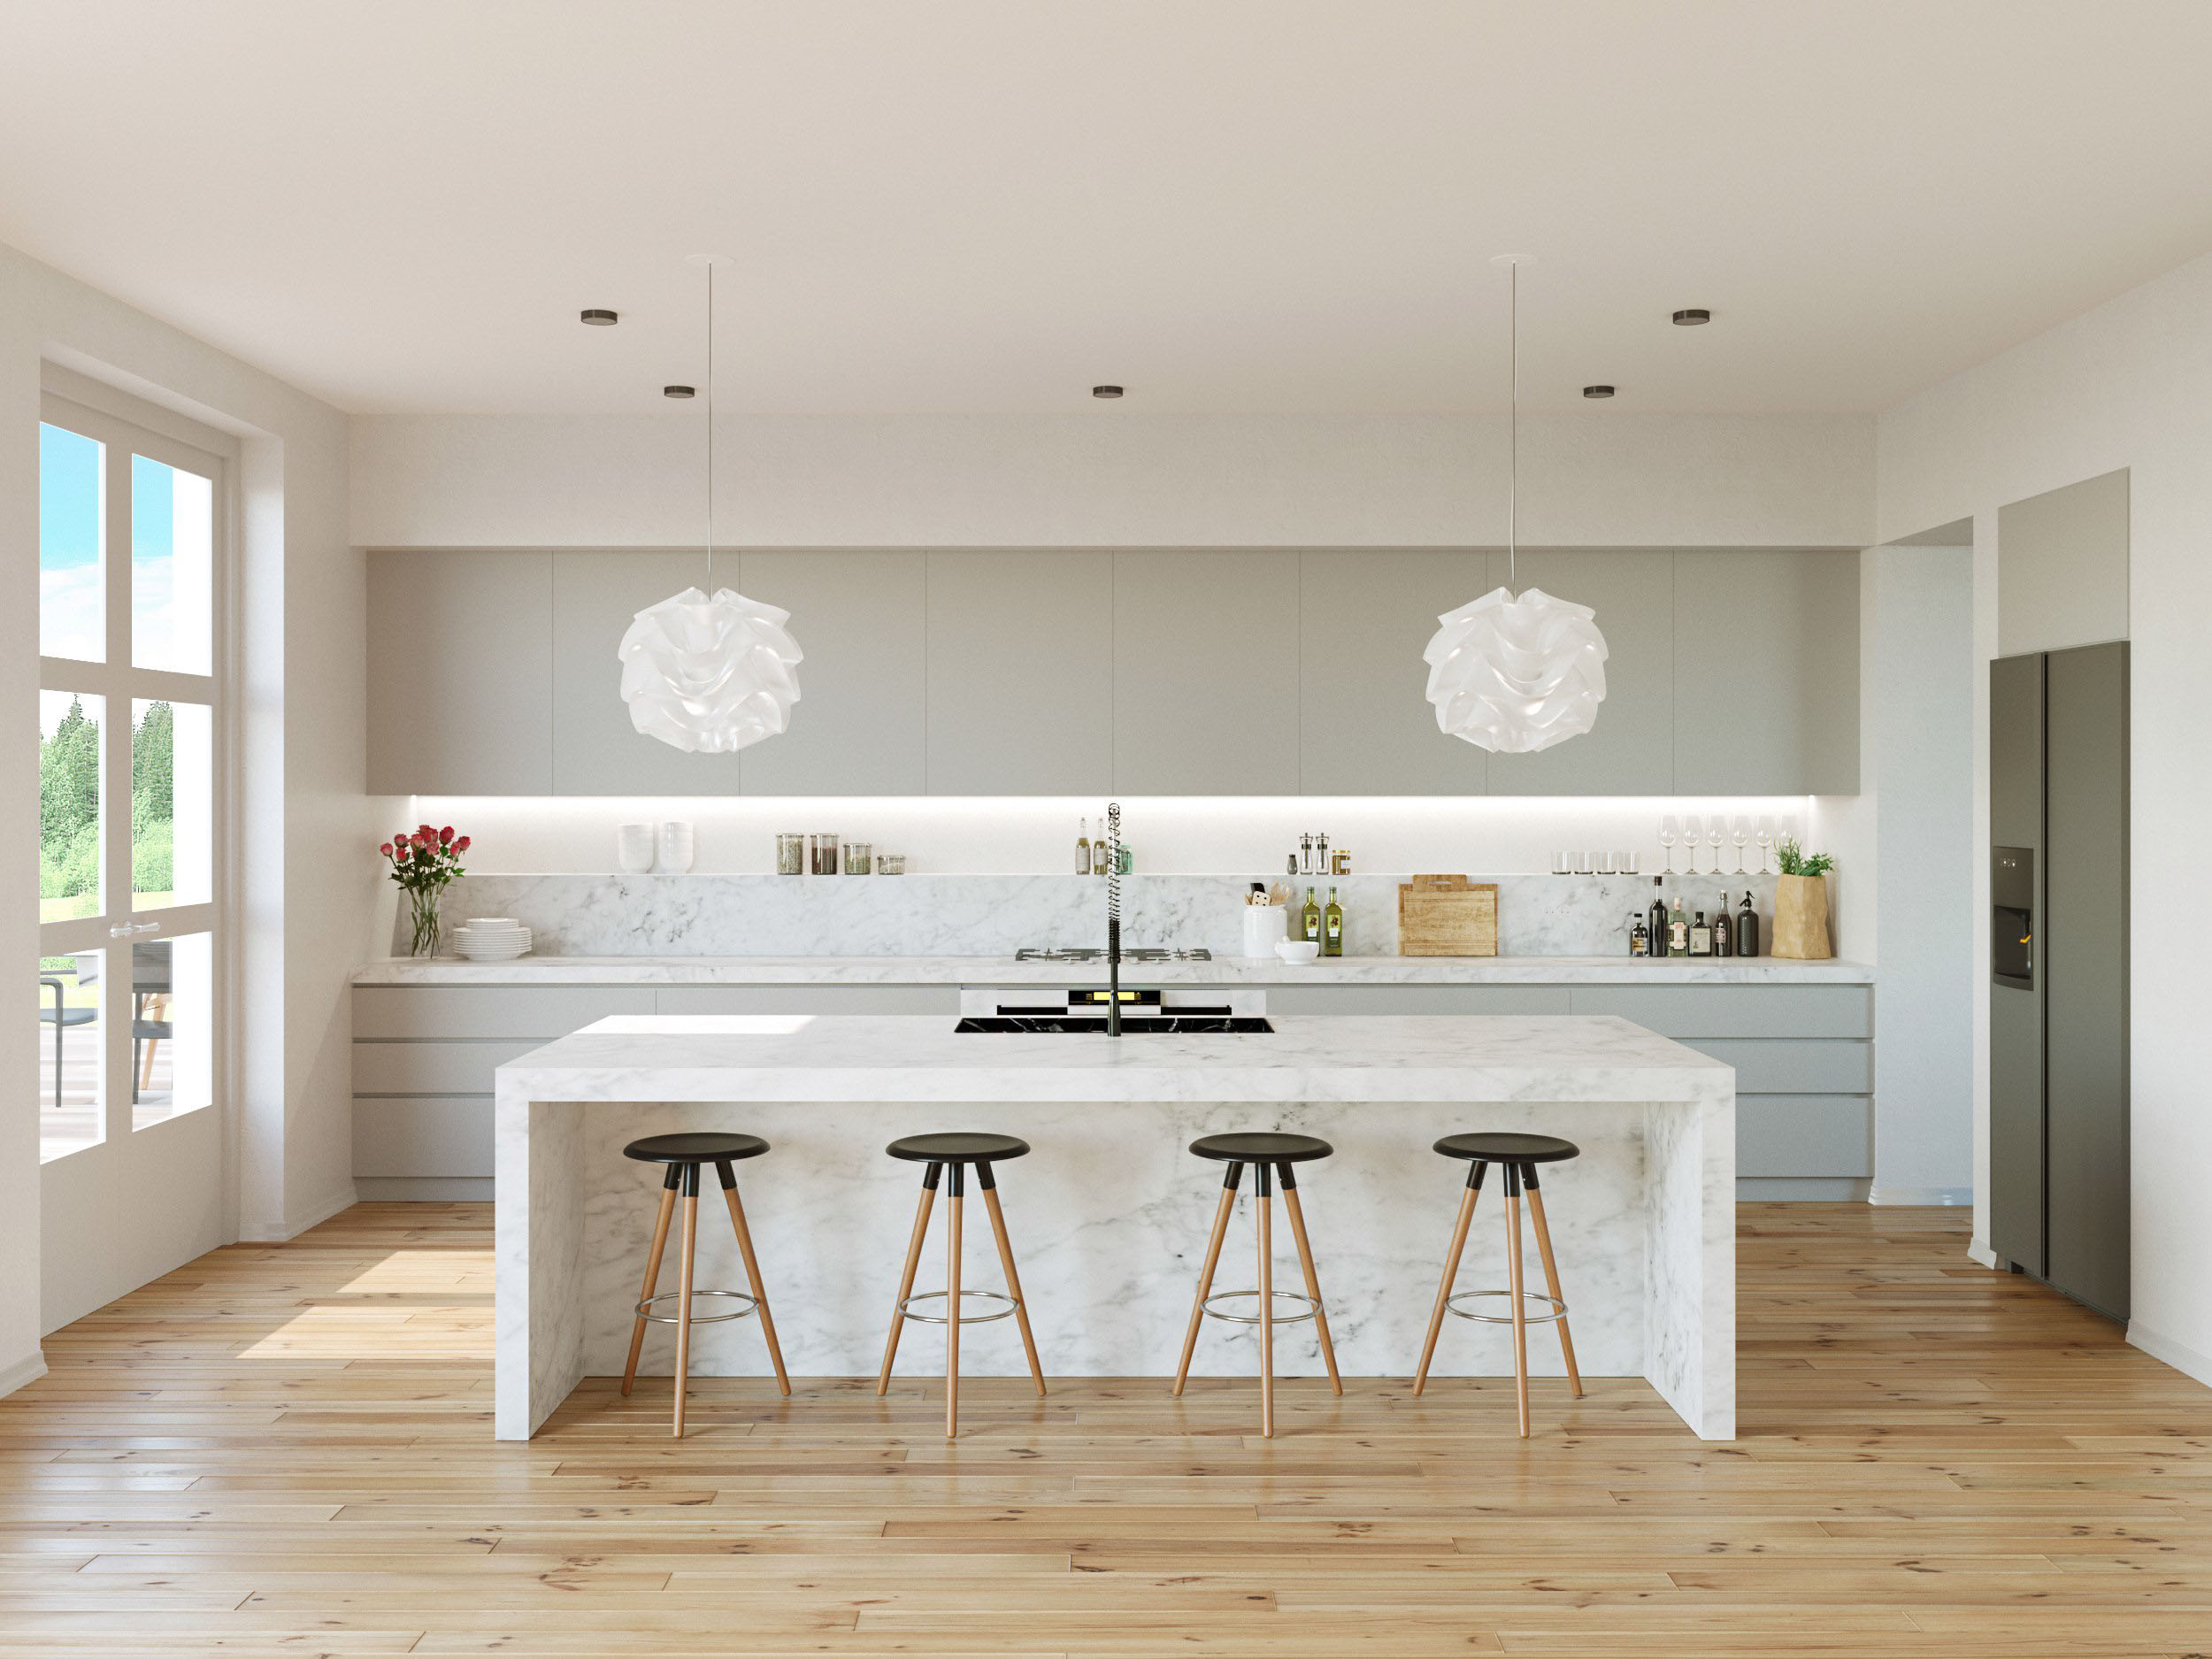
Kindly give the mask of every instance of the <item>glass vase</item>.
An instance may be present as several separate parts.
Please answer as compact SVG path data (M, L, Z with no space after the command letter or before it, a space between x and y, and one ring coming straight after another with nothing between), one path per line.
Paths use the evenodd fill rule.
M438 895L434 889L414 889L409 894L412 932L411 955L417 957L433 957L437 954L441 941L441 922Z

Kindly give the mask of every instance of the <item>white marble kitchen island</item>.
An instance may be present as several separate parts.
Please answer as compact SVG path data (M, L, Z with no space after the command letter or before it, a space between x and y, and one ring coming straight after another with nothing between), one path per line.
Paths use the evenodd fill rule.
M1552 1225L1585 1375L1642 1375L1702 1439L1734 1436L1734 1082L1731 1068L1622 1019L1602 1017L1276 1017L1271 1035L962 1034L940 1017L641 1016L605 1019L499 1067L496 1087L496 1435L526 1440L584 1377L620 1372L659 1185L657 1170L621 1157L627 1140L683 1128L743 1129L773 1148L738 1171L787 1362L796 1377L873 1373L913 1213L917 1169L882 1156L899 1134L970 1128L1021 1135L1035 1150L1000 1169L1004 1210L1047 1375L1162 1376L1171 1372L1221 1177L1185 1148L1205 1133L1277 1128L1325 1136L1337 1153L1300 1179L1340 1364L1347 1378L1411 1374L1465 1171L1429 1148L1445 1133L1513 1129L1566 1136L1584 1156L1545 1172ZM767 1375L759 1333L751 1320L695 1330L693 1375ZM1510 1371L1504 1328L1451 1321L1433 1371L1490 1376ZM1503 1285L1502 1205L1486 1201L1470 1238L1462 1288ZM1194 1370L1253 1376L1252 1333L1209 1325ZM963 1340L968 1374L1021 1374L1019 1343L1000 1325ZM702 1217L698 1283L742 1286L733 1241ZM1252 1282L1248 1199L1225 1250L1217 1289ZM1319 1370L1310 1325L1278 1330L1279 1375ZM933 1344L910 1329L901 1357L909 1375L937 1363ZM1540 1330L1529 1346L1537 1374L1558 1371L1555 1345ZM995 1263L971 1255L969 1283L996 1288ZM657 1328L644 1370L666 1374L670 1352Z

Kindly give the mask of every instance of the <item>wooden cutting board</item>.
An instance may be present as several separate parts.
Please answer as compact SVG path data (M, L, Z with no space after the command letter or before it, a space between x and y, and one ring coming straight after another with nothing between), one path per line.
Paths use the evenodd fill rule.
M1399 887L1398 954L1409 956L1494 956L1497 953L1497 885L1473 883L1463 875L1417 875Z

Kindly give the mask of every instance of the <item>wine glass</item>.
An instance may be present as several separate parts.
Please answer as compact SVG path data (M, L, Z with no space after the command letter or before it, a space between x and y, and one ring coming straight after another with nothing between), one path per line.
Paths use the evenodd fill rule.
M1798 818L1793 815L1786 815L1780 819L1778 839L1778 847L1783 842L1798 842Z
M1775 842L1775 820L1770 815L1762 815L1757 820L1755 839L1760 849L1761 864L1759 872L1762 876L1771 872L1768 869L1770 850Z
M1715 814L1708 821L1708 842L1713 849L1716 867L1711 873L1718 875L1723 873L1723 848L1729 836L1727 819L1722 815Z
M1677 817L1670 815L1663 818L1658 838L1666 856L1665 873L1673 874L1671 864L1672 849L1680 838L1680 825Z
M1731 827L1731 839L1735 848L1738 863L1736 875L1747 874L1744 867L1744 849L1751 836L1751 822L1748 817L1740 815L1733 818Z
M1701 873L1698 868L1698 849L1703 839L1702 821L1697 815L1686 816L1683 821L1683 833L1689 866L1687 873L1693 875Z

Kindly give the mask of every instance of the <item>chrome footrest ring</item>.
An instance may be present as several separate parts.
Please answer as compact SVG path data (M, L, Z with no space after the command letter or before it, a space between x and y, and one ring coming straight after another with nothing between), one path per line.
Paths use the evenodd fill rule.
M690 1294L695 1298L704 1297L732 1300L743 1302L745 1306L733 1312L706 1316L693 1316L688 1322L694 1326L741 1319L757 1314L760 1307L759 1298L745 1293L716 1289L695 1289ZM675 1325L681 1322L677 1315L659 1315L648 1311L654 1304L680 1300L684 1293L678 1291L660 1294L638 1302L634 1309L636 1315L651 1322Z
M1200 1306L1206 1316L1228 1322L1256 1325L1262 1322L1257 1314L1247 1315L1226 1311L1214 1307L1215 1302L1248 1301L1256 1308L1261 1293L1255 1289L1214 1293L1203 1299ZM1275 1313L1272 1317L1273 1324L1292 1324L1315 1320L1321 1310L1321 1304L1317 1299L1297 1293L1279 1290L1271 1293L1274 1302L1288 1302L1300 1310L1287 1313Z
M962 1325L995 1322L1011 1317L1021 1305L1018 1300L1005 1294L987 1290L963 1288L962 1299L974 1298L1007 1304L1000 1311L973 1315L961 1314L956 1321ZM956 1322L943 1314L927 1314L912 1311L910 1305L915 1302L948 1300L948 1293L943 1290L911 1294L898 1302L897 1310L902 1317L917 1322L943 1325Z
M1514 1323L1510 1314L1490 1314L1470 1311L1456 1305L1461 1302L1493 1299L1510 1301L1512 1294L1509 1290L1481 1290L1457 1294L1448 1300L1447 1310L1456 1317L1477 1322L1507 1325ZM1545 1311L1525 1311L1522 1321L1523 1325L1554 1322L1564 1317L1569 1310L1563 1300L1532 1292L1523 1292L1523 1302L1539 1304Z

